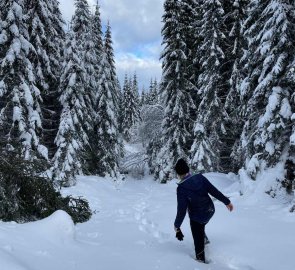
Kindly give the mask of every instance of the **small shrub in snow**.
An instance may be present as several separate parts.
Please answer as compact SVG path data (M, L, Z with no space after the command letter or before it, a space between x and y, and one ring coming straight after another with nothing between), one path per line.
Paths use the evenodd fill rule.
M54 184L46 177L40 173L46 168L46 161L36 160L32 161L24 160L17 150L3 150L2 148L0 160L0 219L4 221L8 221L25 222L37 220L47 217L57 210L61 209L67 212L72 218L75 223L88 221L92 214L87 201L81 198L74 198L70 196L62 197L60 192L56 190Z

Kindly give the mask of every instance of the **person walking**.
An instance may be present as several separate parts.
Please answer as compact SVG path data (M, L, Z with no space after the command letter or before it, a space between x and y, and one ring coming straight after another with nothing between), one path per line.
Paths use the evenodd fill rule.
M174 168L180 180L177 189L177 215L174 223L174 227L176 234L176 238L182 242L184 236L180 228L188 210L190 220L190 224L195 248L196 260L203 263L207 263L205 256L204 246L205 232L205 226L213 216L215 211L214 203L210 197L209 194L225 204L229 211L233 211L233 205L229 199L225 196L213 185L209 181L206 177L201 174L192 175L188 165L184 159L179 159Z

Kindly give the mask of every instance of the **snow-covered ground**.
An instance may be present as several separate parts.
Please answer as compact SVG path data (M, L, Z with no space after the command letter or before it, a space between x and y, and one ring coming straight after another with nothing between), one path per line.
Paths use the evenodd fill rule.
M41 221L24 224L8 223L0 222L0 270L68 270L72 269L87 270L150 270L154 269L167 270L183 269L188 270L206 269L217 270L231 269L284 270L295 270L294 254L295 246L295 215L288 213L287 208L277 205L275 200L268 197L258 200L251 198L240 197L233 179L225 175L211 173L206 176L231 199L235 207L234 212L230 213L223 204L216 202L216 214L206 228L207 234L211 242L206 248L207 257L212 261L209 265L200 264L192 259L194 253L192 240L187 217L182 227L185 237L183 242L176 241L173 226L176 210L176 181L172 181L165 185L155 182L149 177L139 180L127 178L124 182L115 183L110 180L96 177L80 177L76 186L64 190L65 194L81 195L88 199L92 208L97 211L89 222L74 226L69 216L62 211L58 211L48 218Z

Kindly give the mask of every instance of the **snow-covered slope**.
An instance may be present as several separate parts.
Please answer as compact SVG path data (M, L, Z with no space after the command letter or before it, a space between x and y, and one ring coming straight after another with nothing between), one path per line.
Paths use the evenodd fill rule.
M68 215L62 211L58 211L48 218L41 221L21 225L14 223L8 223L0 222L0 270L69 270L73 269L84 270L150 270L155 269L166 270L187 269L196 270L200 269L223 270L227 269L286 270L293 270L295 265L292 256L295 246L295 216L291 214L281 206L275 204L274 200L266 197L258 202L252 199L240 197L234 180L227 176L221 174L211 173L206 176L231 199L235 207L234 212L230 213L223 204L216 201L216 214L205 229L211 242L206 248L207 256L212 262L208 265L200 264L193 260L193 244L187 217L183 225L183 230L185 237L183 242L177 241L174 234L173 225L176 212L176 181L172 181L165 185L154 182L151 178L147 177L142 180L127 179L123 182L115 183L110 180L96 177L80 177L76 186L64 190L65 194L81 195L88 199L92 208L97 211L89 222L74 226Z

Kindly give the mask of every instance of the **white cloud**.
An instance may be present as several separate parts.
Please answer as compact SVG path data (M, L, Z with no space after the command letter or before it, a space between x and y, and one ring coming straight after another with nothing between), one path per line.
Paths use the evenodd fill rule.
M126 72L128 76L132 76L136 72L138 78L140 91L144 86L146 90L149 86L151 78L155 79L160 80L161 68L161 63L157 59L148 57L142 57L140 58L135 55L131 53L125 54L119 54L116 59L116 63L118 76L122 87L123 83Z
M161 19L163 12L163 0L100 0L101 6L101 12L103 21L110 20L113 30L114 38L117 43L118 47L126 49L134 49L141 43L145 43L154 42L160 39L161 31Z

